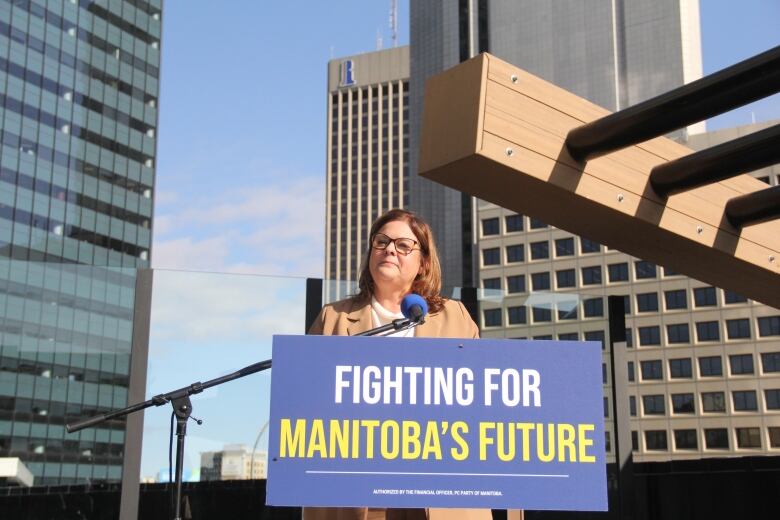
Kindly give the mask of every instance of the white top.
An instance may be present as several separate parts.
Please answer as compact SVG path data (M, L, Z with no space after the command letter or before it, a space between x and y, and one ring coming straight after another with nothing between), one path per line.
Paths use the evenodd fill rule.
M373 327L377 327L391 323L394 319L403 319L404 317L402 313L392 313L379 304L377 300L372 295L371 302L371 311ZM414 337L415 333L415 328L412 328L401 331L397 331L383 335L389 337Z

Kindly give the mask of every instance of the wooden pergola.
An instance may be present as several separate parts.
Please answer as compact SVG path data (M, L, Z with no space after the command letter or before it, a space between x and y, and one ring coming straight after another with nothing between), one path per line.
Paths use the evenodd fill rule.
M483 54L427 80L425 96L419 169L422 176L503 207L541 219L550 224L719 287L729 289L773 307L780 307L780 221L774 219L780 212L780 187L769 188L746 172L780 161L780 125L708 151L697 152L660 135L780 90L780 47L747 61L652 100L615 114L488 54Z

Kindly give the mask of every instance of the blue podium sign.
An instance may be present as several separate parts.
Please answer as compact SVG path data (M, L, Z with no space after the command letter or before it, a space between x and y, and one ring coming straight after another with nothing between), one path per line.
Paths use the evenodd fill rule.
M322 336L274 336L273 347L267 500L270 505L485 508L606 511L607 502L600 343L576 342Z

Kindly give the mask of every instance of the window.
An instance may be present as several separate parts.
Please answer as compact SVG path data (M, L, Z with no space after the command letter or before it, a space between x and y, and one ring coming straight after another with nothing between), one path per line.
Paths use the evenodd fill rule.
M684 429L682 430L674 430L675 449L680 450L697 450L698 448L696 429Z
M523 215L510 215L505 217L505 224L507 233L512 232L523 231Z
M495 218L482 219L482 232L483 236L498 235L500 231L499 230L499 220L496 216Z
M682 324L675 324L667 325L667 339L668 343L672 344L689 343L690 341L689 330L688 323Z
M680 274L679 273L670 268L666 267L664 267L664 277L678 276Z
M635 452L639 450L638 443L638 433L635 429L631 431L632 445L632 451L636 451Z
M635 261L635 279L647 279L656 278L656 268L655 264L645 261Z
M651 312L658 311L658 300L657 293L653 292L651 293L644 293L636 295L637 305L637 312Z
M538 273L532 273L532 290L536 291L550 290L550 274L547 272L542 272Z
M754 374L754 369L753 358L752 354L743 354L739 355L730 355L729 360L731 372L732 375L749 374Z
M558 334L558 340L563 341L577 341L578 339L578 333L574 332L570 333L562 333ZM602 364L603 372L603 376L605 376L606 372L605 373L606 365Z
M553 340L552 335L537 335L533 336L534 341L535 340Z
M631 299L629 295L624 295L623 298L624 311L624 315L628 315L631 314L631 304L630 306Z
M532 307L532 314L534 323L546 322L550 322L552 319L551 313L551 309L542 307Z
M600 252L601 248L600 243L582 237L580 238L581 248L581 254Z
M555 253L557 257L570 256L574 255L574 242L573 238L563 238L555 240Z
M509 263L524 262L524 244L514 244L506 247L507 262Z
M502 325L501 313L501 309L487 309L483 311L484 321L484 327L498 326Z
M660 360L650 360L646 361L641 361L640 364L642 376L642 380L659 380L663 378L662 369L662 365Z
M726 320L727 334L728 339L743 339L751 337L750 327L750 323L748 319L733 319L731 320Z
M608 270L609 282L615 282L628 281L628 263L617 263L615 264L608 264Z
M712 341L720 341L719 329L719 325L718 321L708 321L706 322L697 322L695 325L696 329L697 339L699 342Z
M761 448L760 429L756 427L748 427L746 428L736 428L737 446L740 448Z
M733 291L725 290L724 293L724 300L726 304L730 304L743 303L747 302L747 298Z
M510 294L526 292L525 283L525 275L514 275L507 277L507 292Z
M639 337L639 345L642 346L660 345L660 328L657 326L650 326L646 327L638 327Z
M694 294L695 307L715 306L717 303L715 288L713 287L704 287L700 288L696 288L693 290Z
M768 317L762 317L758 318L759 337L780 336L780 316L772 316Z
M584 317L599 317L604 315L603 298L594 298L590 299L583 300L583 307Z
M780 389L767 389L764 391L765 395L766 409L769 410L780 410Z
M497 290L495 289L501 290L501 282L500 278L489 278L487 279L483 279L483 288L486 289Z
M644 415L665 415L664 395L646 395L642 396Z
M757 411L757 399L755 391L750 390L748 391L733 391L732 394L734 409L736 411Z
M605 431L605 451L607 452L611 452L611 440L610 433L609 431Z
M681 309L687 309L687 301L686 292L683 288L679 290L675 290L665 291L664 295L665 299L666 309L668 310Z
M558 288L573 287L576 285L575 278L575 269L568 269L556 271L556 283Z
M679 359L669 359L670 378L692 378L692 364L690 358L681 358Z
M609 401L607 397L603 397L603 416L606 418L610 417L609 416Z
M557 304L558 308L558 312L557 312L559 320L572 320L577 319L577 306L576 302L560 302Z
M767 353L761 353L762 364L762 368L764 373L780 372L780 352L769 352Z
M636 416L637 414L636 404L636 400L635 396L631 395L633 396L629 396L629 402L630 416Z
M707 449L729 449L728 434L727 428L717 428L715 429L704 429L705 439L705 445Z
M527 323L527 311L525 306L513 306L508 308L508 322L510 325L523 324Z
M635 365L633 361L629 361L627 364L628 380L630 382L634 382L635 380Z
M585 341L597 341L601 343L602 350L606 349L605 348L605 333L601 329L596 331L588 331L584 332L584 337Z
M683 393L681 394L672 394L673 413L678 414L691 414L695 413L694 404L694 395L691 393Z
M769 427L768 430L770 442L770 447L775 448L780 448L780 427Z
M632 348L633 346L633 338L632 329L630 328L626 328L625 330L626 344L627 348Z
M715 413L726 412L725 401L725 396L723 392L704 392L701 394L702 398L702 409L704 412Z
M601 266L591 266L582 268L582 285L597 285L602 283Z
M530 228L533 229L542 229L547 227L547 224L545 223L540 219L534 217L530 217Z
M549 241L542 241L540 242L534 242L530 244L531 254L531 259L533 260L544 259L549 258Z
M659 451L668 450L667 441L667 432L664 430L645 430L645 442L647 450Z
M722 376L723 373L722 368L722 358L719 356L708 356L698 358L700 376L705 377Z
M499 248L489 248L482 251L483 261L483 266L496 265L500 265L500 252Z

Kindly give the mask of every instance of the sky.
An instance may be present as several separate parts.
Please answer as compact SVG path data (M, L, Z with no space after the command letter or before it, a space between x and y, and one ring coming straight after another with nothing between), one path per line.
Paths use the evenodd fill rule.
M324 267L326 127L327 60L375 50L379 32L385 48L392 46L389 28L389 0L362 0L263 2L255 0L166 0L164 6L159 133L152 258L155 276L150 343L149 396L191 383L211 379L270 356L271 333L303 333L304 277L322 277ZM704 74L711 73L780 44L780 0L700 0ZM270 374L261 374L209 390L193 399L194 415L206 422L189 428L187 466L195 469L199 452L220 449L223 444L239 442L251 445L266 416ZM169 408L146 411L142 475L152 475L166 465ZM709 130L780 118L780 96L775 96L710 120ZM399 45L408 45L408 0L399 1ZM276 277L244 276L236 273L272 275ZM208 273L179 272L164 270L204 271Z

